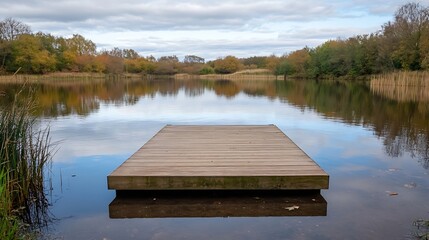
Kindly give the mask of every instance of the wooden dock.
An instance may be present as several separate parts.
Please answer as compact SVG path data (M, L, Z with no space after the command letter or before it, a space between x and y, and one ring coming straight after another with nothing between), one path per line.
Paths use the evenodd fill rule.
M181 126L167 125L162 129L140 149L107 177L109 189L122 190L232 190L283 189L294 190L327 189L329 185L329 176L275 125L258 125L254 126L242 125Z

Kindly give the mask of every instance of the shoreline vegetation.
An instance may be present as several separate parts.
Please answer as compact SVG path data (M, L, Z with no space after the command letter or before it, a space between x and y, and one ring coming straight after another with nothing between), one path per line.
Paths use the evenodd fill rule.
M5 75L0 75L0 82L28 81L51 80L82 80L105 79L113 78L134 79L158 79L167 78L181 80L195 79L212 80L283 80L285 76L281 75L277 76L272 74L268 69L255 69L253 70L245 70L229 74L214 74L200 75L181 73L183 74L165 75L157 75L137 73L108 74L100 73L74 73L60 72L44 74L27 74Z
M183 73L174 75L174 79L181 80L193 79L214 80L284 80L284 75L276 75L272 73L269 69L250 69L248 70L243 70L228 74L211 74L199 75Z
M31 97L20 98L18 93L15 97L14 103L10 106L0 110L0 142L1 146L0 151L0 239L36 239L39 230L48 224L49 219L48 208L48 200L45 194L52 156L52 144L50 143L49 128L42 129L39 125L38 118L30 114L35 110L35 105Z
M335 79L339 78L357 80L373 75L399 71L429 71L429 7L418 3L407 3L397 9L393 16L393 20L382 25L380 30L373 33L358 35L345 39L338 38L329 40L316 47L307 47L278 56L274 55L240 58L233 56L222 56L214 60L207 61L202 57L190 54L181 59L174 55L156 58L152 55L143 56L133 49L122 49L118 48L99 50L95 43L81 35L75 34L68 38L41 32L33 33L28 25L11 18L0 20L0 75L33 74L48 74L62 72L100 74L140 74L148 76L173 76L177 74L200 75L209 78L216 78L242 71L253 70L267 70L273 75L277 76L281 75L288 78Z
M371 77L370 86L371 92L388 98L394 100L402 102L408 101L425 102L429 102L429 72L425 71L426 72L396 72L384 74L379 75Z
M371 82L371 86L380 86L378 85L387 86L389 85L404 86L429 87L429 71L416 71L412 72L395 72L383 74L375 75L370 78Z
M165 78L181 80L258 80L289 80L310 79L301 77L280 75L273 74L269 69L253 69L249 70L243 70L228 74L208 74L202 75L196 74L180 73L172 75L159 75L140 73L127 73L115 74L97 73L75 72L56 72L44 74L27 74L5 75L0 75L0 83L5 82L23 81L56 80L87 80L116 78L129 79L161 79ZM359 80L369 81L372 87L393 85L402 86L407 86L429 87L429 71L396 71L387 73L371 75L359 78ZM346 78L326 77L318 80L349 80Z
M39 74L27 74L5 75L0 75L0 82L23 81L21 82L30 81L51 80L55 79L68 80L66 79L73 80L92 80L96 79L117 78L142 78L146 75L138 74L115 74L93 73L81 73L53 72L55 73Z

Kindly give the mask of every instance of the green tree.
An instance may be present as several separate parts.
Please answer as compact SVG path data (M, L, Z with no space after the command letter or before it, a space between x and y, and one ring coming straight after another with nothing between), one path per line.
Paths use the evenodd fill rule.
M43 48L43 45L40 39L30 34L22 34L13 42L12 47L12 53L13 65L11 70L15 71L19 68L22 68L22 71L28 73L45 73L50 72L55 70L56 61L54 56L47 50Z
M422 34L422 39L420 47L421 53L420 58L421 56L421 65L422 69L429 70L429 31L424 31Z
M352 60L349 53L347 55L347 45L346 41L342 40L330 40L310 51L310 56L309 67L308 72L310 77L318 78L320 77L324 78L329 77L338 77L347 75L350 71Z
M203 67L199 72L200 75L214 74L215 72L215 70L211 67L207 65Z
M59 71L68 70L72 70L75 62L76 56L71 50L69 50L67 43L67 39L66 39L62 37L58 37L57 39L56 37L54 44L55 52L57 63L57 70Z
M278 75L284 75L285 80L286 79L288 75L295 73L295 71L292 65L288 60L284 60L278 65L275 71L275 74Z
M51 55L55 56L56 61L55 70L56 71L60 71L67 70L71 67L72 62L66 60L64 53L67 49L66 43L64 38L60 37L56 37L50 34L46 34L41 32L38 32L34 37L38 38L42 45L42 48L48 51Z
M244 66L247 67L251 68L251 66L256 66L256 68L264 68L266 67L266 63L267 57L263 56L255 56L251 57L242 59L241 60Z

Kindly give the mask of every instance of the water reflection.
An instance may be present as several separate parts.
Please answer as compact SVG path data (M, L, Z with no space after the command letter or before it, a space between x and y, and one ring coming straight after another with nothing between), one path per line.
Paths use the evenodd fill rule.
M57 220L53 225L52 239L397 239L407 238L413 229L412 223L417 219L427 219L429 183L428 171L410 157L414 151L427 149L427 106L419 102L399 102L372 94L367 86L350 82L280 81L225 81L215 90L215 81L129 80L98 80L94 81L51 81L32 84L35 89L44 88L45 92L36 93L47 101L38 113L48 118L43 123L50 122L53 141L63 140L53 162L53 191L50 210ZM330 189L321 193L329 204L326 216L317 217L203 217L111 219L107 207L115 197L115 191L107 191L106 176L111 172L162 128L166 124L272 124L277 125L331 175ZM57 98L50 104L67 105L69 114L61 108L56 112L51 110L48 101L52 96L68 96ZM20 88L20 85L0 85L0 91L11 93ZM414 154L423 164L426 153ZM95 108L84 99L91 99L99 105ZM1 104L8 104L6 97L0 98ZM86 115L77 113L79 109L86 109ZM230 85L232 89L229 93L224 92Z
M213 91L217 96L232 99L241 94L254 97L266 97L273 100L278 99L299 108L303 111L314 110L328 119L333 119L353 125L361 125L371 129L376 136L383 138L386 153L390 156L395 157L401 156L405 153L409 153L420 161L425 168L429 167L429 106L425 101L398 101L384 98L372 93L367 85L350 82L328 81L269 81L189 80L174 80L170 79L156 80L126 80L116 79L104 80L96 79L90 81L86 80L57 80L47 81L31 84L35 92L34 96L38 99L40 105L37 114L47 117L53 117L73 115L86 116L99 110L101 104L124 105L133 105L143 98L153 98L157 95L166 96L177 96L182 89L187 97L195 97L203 95L207 91ZM13 100L13 94L21 88L22 83L2 83L0 87L0 92L5 93L5 97L0 98L0 106L10 104Z
M110 218L149 218L204 217L245 217L290 216L326 216L327 210L327 201L320 195L320 191L136 191L117 191L117 196L109 205L109 214Z
M425 102L429 102L429 86L415 86L403 85L399 86L391 85L374 85L370 87L372 91L376 94L393 100L405 102L411 101L420 102L418 101Z
M424 167L428 168L429 146L429 121L429 105L423 102L399 102L382 98L371 93L367 85L347 82L342 83L338 82L321 82L312 81L308 82L285 82L277 85L285 90L277 92L284 94L278 97L283 97L291 103L304 109L310 107L328 118L334 118L353 125L362 125L373 130L375 135L384 139L385 150L388 155L394 157L402 156L406 152L410 153L413 157L417 157Z

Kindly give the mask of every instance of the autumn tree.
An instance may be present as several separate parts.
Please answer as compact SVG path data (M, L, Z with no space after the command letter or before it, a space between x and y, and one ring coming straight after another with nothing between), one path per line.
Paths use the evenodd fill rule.
M218 59L214 61L214 69L216 72L217 73L224 74L228 74L233 73L241 69L242 68L242 64L241 63L236 57L232 56L226 56L228 57Z
M123 51L118 48L113 48L112 50L103 52L97 56L96 56L95 60L99 63L105 67L104 72L104 73L108 73L119 74L124 72L124 60L122 57L122 52Z
M64 62L68 63L72 63L67 66L69 70L74 71L79 71L83 68L88 70L93 68L88 66L92 64L87 63L89 59L94 59L96 52L96 45L90 40L86 39L82 36L78 34L75 34L70 38L65 39L65 49L63 53Z
M310 60L310 50L307 46L305 48L298 50L292 52L286 56L287 62L290 64L293 71L292 73L300 77L305 77L306 75L306 70L308 63Z
M181 64L179 64L179 69L178 67L179 72L191 74L199 74L199 73L204 67L205 59L201 57L194 55L186 55L184 58L183 63Z
M267 57L263 56L252 56L254 57L250 57L241 59L241 61L246 68L254 68L251 66L255 66L255 68L264 68L266 67Z
M140 56L135 50L131 49L123 49L122 52L123 58L128 59L135 59L140 58Z
M390 48L392 62L395 68L402 68L406 70L418 70L422 68L422 63L426 56L427 49L421 49L422 47L426 48L428 39L428 38L423 37L428 35L429 27L429 8L423 6L418 3L408 3L399 8L396 12L394 22L388 22L383 27L383 31L385 42Z
M125 70L128 73L141 73L144 71L143 64L140 60L143 58L136 58L134 59L126 59L124 60Z
M73 71L84 72L97 72L102 73L100 72L105 72L105 66L103 62L99 61L96 60L96 56L90 55L78 55L80 56L75 56L75 65L73 69Z
M11 56L11 52L12 42L17 39L20 35L25 34L30 34L31 32L30 27L27 25L12 18L7 18L0 22L0 55L1 61L0 70L5 68L6 60Z
M96 47L95 43L90 40L86 39L82 36L78 34L74 34L72 38L67 39L66 44L67 42L68 49L77 55L96 55Z
M283 59L281 59L273 54L273 55L268 56L265 61L266 65L265 65L267 69L272 70L270 71L275 72L276 69L279 64L282 60Z
M178 73L179 61L178 57L175 55L171 55L173 56L163 56L158 59L156 66L155 73L161 75L172 75Z

